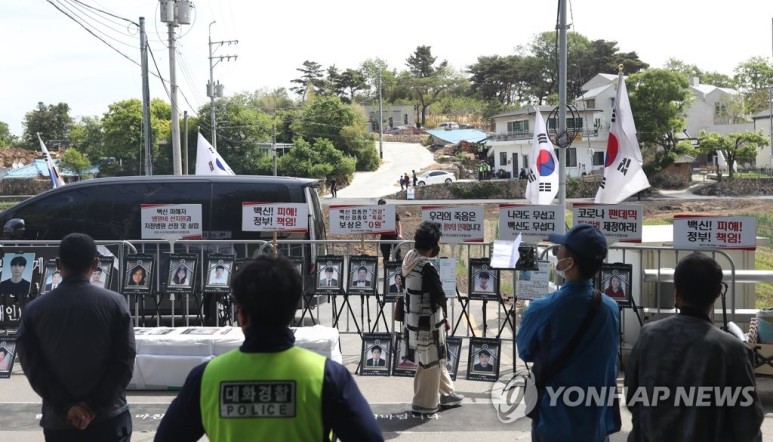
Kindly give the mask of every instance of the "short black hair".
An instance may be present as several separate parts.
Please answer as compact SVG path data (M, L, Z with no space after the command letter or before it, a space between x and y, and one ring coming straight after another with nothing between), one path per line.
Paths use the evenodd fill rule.
M102 267L98 266L96 266L96 269L95 267L94 272L103 273L103 271Z
M368 272L368 268L364 266L360 266L357 270L357 272L363 271Z
M479 352L479 356L486 356L491 357L491 353L487 350L484 349Z
M64 237L60 243L59 250L59 260L62 265L73 272L80 273L87 271L92 266L94 259L98 254L96 246L93 238L86 234L80 233L70 233Z
M490 278L490 274L486 271L481 271L479 274L479 278L491 279Z
M293 321L298 304L302 296L302 279L294 263L284 256L261 255L243 265L235 275L232 282L233 297L236 303L250 319L250 324L255 325L274 327L286 327Z
M703 308L711 306L722 289L723 272L718 263L709 256L698 253L691 253L678 262L674 272L674 285L681 298L691 305L697 308Z
M376 351L380 351L378 352L383 353L382 347L379 345L373 345L375 346L371 347L371 352Z
M27 263L27 261L25 257L21 256L15 256L11 261L10 265L13 266L22 266L26 267Z
M327 266L324 271L327 272L332 272L330 273L334 272L334 268L330 266Z
M415 233L414 238L415 248L418 250L430 250L434 248L442 235L441 228L441 224L437 222L425 221L420 224L420 225Z
M603 259L595 259L586 257L564 244L563 246L569 256L573 258L574 263L578 266L581 277L585 279L592 279L597 273L603 264Z
M225 270L225 267L223 265L219 264L218 264L215 269L216 270L221 269Z

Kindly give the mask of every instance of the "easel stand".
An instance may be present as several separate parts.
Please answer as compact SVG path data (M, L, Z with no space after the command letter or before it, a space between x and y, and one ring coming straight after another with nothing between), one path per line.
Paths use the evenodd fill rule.
M635 302L632 295L629 298L631 302L630 306L619 305L619 314L621 319L619 322L620 326L619 335L619 348L618 353L620 365L621 370L625 370L623 361L624 321L624 317L623 313L626 308L629 308L633 310L637 317L640 327L643 326L643 321L641 317L639 312L639 308Z
M515 319L515 312L517 300L517 296L514 295L512 307L508 307L504 300L500 295L499 303L502 307L505 313L506 317L504 322L499 329L498 333L496 337L499 339L506 326L510 324L514 337L516 332Z
M382 317L386 332L389 332L389 327L387 321L385 317L384 309L386 304L385 297L383 301L379 295L377 290L375 295L376 299L377 307L378 308L376 316L373 327L369 330L372 334L378 326L379 317Z
M334 301L336 296L343 296L343 301L340 308L336 313L335 320L333 326L334 328L338 328L338 326L341 314L343 313L345 309L349 312L359 335L362 336L362 332L359 325L352 307L349 300L349 295L346 291L342 291L340 295L333 295ZM333 305L335 309L335 304L333 304Z
M472 337L476 337L475 332L470 326L470 319L468 311L468 308L470 300L469 297L462 297L457 287L456 291L457 299L461 306L461 311L457 319L451 335L454 336L460 324L462 319L465 318L467 322L467 328L471 331Z
M302 313L298 323L299 327L303 325L303 321L306 314L308 312L312 322L312 325L317 325L317 321L315 320L314 315L312 309L311 301L316 295L312 293L310 294L304 294L302 298Z

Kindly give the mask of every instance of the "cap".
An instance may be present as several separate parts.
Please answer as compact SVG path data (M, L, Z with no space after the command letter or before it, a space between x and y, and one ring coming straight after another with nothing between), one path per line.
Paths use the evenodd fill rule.
M603 260L607 254L607 241L603 234L595 227L589 224L579 224L570 229L565 235L555 233L549 234L549 241L558 244L564 245L571 249L575 253L584 257L599 260Z

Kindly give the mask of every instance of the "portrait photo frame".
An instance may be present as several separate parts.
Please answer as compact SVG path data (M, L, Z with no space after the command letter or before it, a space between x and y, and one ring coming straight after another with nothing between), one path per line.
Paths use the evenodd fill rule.
M198 255L186 253L174 253L169 255L169 262L166 280L166 289L168 293L192 294L195 288L196 278L198 267Z
M388 333L362 333L362 345L360 369L360 375L365 376L389 376L391 369L392 352L393 348L392 343L392 334Z
M56 266L56 259L48 259L44 264L43 271L39 273L41 274L41 279L39 283L40 289L38 294L42 295L50 291L61 282L61 275L58 270ZM54 274L58 274L58 283L55 279Z
M16 337L2 337L0 340L0 379L5 379L10 378L16 357Z
M203 269L205 280L204 291L208 293L230 293L230 282L234 272L235 256L228 254L208 254L206 267Z
M404 283L404 279L401 274L402 266L402 261L387 261L384 270L383 290L385 302L394 302L401 296L405 286ZM399 281L395 281L397 278Z
M99 256L97 268L96 267L89 282L93 285L106 289L110 289L113 280L115 257L111 256Z
M374 295L376 292L376 286L378 279L378 256L350 256L349 261L348 276L347 293L351 295Z
M341 294L344 282L344 275L343 271L344 265L344 257L336 255L324 255L317 258L318 267L317 268L317 274L315 277L315 293L318 295L334 295Z
M155 256L148 254L130 254L125 257L123 288L123 293L137 294L139 295L151 293L153 286L153 282L155 262Z
M299 273L301 277L300 279L303 287L304 288L303 293L306 293L305 288L306 283L305 272L306 265L305 261L306 261L303 257L299 256L289 256L288 259L292 262L296 269Z
M400 377L412 377L416 375L417 365L414 353L415 352L406 346L403 333L395 332L394 335L394 356L392 359L392 375Z
M537 244L521 243L518 248L519 258L515 266L515 271L535 271L539 270L538 261Z
M596 287L601 293L605 294L617 302L620 307L625 308L632 307L631 290L631 286L633 270L632 264L616 263L603 263L597 274Z
M462 349L463 339L462 337L448 337L446 341L447 352L446 367L452 380L456 381L461 353Z
M469 260L468 270L468 276L469 298L472 300L486 300L499 301L499 270L491 268L488 258L475 258Z
M468 362L466 380L494 382L499 376L499 370L501 347L501 340L494 338L485 338L471 337L469 342L468 355Z
M32 287L33 275L36 266L35 253L29 252L5 252L3 256L2 272L0 274L0 295L28 296L31 292Z

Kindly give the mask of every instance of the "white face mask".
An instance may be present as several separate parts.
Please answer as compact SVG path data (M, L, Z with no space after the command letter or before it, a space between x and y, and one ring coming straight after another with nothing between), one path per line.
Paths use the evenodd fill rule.
M563 279L566 279L566 273L565 273L567 269L558 269L558 265L559 263L568 259L572 259L571 257L567 257L556 261L555 268L555 273Z

